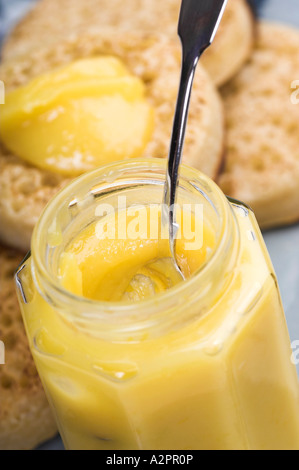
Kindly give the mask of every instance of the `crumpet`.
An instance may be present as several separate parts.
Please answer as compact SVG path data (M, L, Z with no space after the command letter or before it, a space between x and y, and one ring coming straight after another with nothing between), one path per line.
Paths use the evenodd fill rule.
M0 450L27 450L32 449L43 442L53 437L57 432L57 428L34 364L27 340L15 289L14 274L23 257L20 253L0 246L0 338L5 344L5 364L0 366Z
M252 58L235 79L222 90L227 120L227 153L224 171L220 178L220 184L225 193L250 205L253 209L262 228L267 228L299 221L299 105L292 97L296 93L292 87L293 82L299 79L299 31L288 27L275 24L261 23L259 29L259 39Z
M167 34L172 38L176 38L177 24L181 2L177 0L75 0L43 0L38 2L34 9L17 25L6 41L3 51L3 59L7 60L20 55L30 53L42 45L49 45L60 42L72 34L85 34L87 30L91 28L100 33L105 28L113 28L117 31L130 31L134 30L151 31ZM252 51L254 32L254 19L246 0L229 0L224 16L215 40L212 46L204 55L202 61L216 84L221 85L232 77L237 72L247 59Z

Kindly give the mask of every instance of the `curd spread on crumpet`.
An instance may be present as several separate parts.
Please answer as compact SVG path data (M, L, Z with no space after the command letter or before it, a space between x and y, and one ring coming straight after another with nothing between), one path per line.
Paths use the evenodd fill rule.
M0 119L0 136L6 147L27 162L37 167L71 176L80 174L106 163L140 156L151 138L154 127L154 111L146 98L145 86L141 79L131 74L119 58L108 56L102 56L94 58L82 59L37 77L27 84L7 94L5 104L2 108Z

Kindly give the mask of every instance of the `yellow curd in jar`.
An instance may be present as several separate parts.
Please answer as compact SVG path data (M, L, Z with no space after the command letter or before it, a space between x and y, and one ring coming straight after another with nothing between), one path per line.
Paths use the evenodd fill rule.
M118 58L107 56L79 60L35 78L27 84L7 94L5 105L1 108L0 121L0 133L1 139L8 149L27 162L37 167L71 176L80 174L106 163L140 156L145 148L152 135L154 124L154 111L146 99L145 86L141 79L132 75Z
M222 234L204 219L202 245L194 250L187 249L187 240L182 236L177 242L178 259L187 280L179 283L168 275L167 264L168 248L163 242L146 238L115 240L97 236L104 231L94 221L75 233L53 261L60 287L53 294L51 285L45 288L36 258L27 260L20 274L27 299L26 304L20 299L30 345L39 372L55 414L66 448L73 449L129 450L134 449L167 450L202 449L299 449L299 402L297 373L291 361L290 342L273 269L253 214L241 204L226 202L222 196L227 216L222 215L222 224L231 224L230 229ZM137 289L129 283L140 271L150 283ZM148 270L148 261L162 258L162 269ZM45 252L50 258L56 249L52 242ZM40 226L33 240L33 247L40 242ZM103 219L109 229L113 219L108 216ZM61 300L66 291L69 297L68 304ZM209 183L215 192L219 191L213 183ZM56 212L44 214L51 219ZM66 200L63 192L59 203ZM132 221L128 216L125 227Z
M59 273L62 285L74 294L99 301L133 301L145 299L169 289L180 282L181 278L173 267L170 257L168 233L161 240L161 212L158 205L150 208L133 209L134 215L130 215L127 211L105 217L100 223L90 225L75 238L61 256ZM215 238L211 230L205 227L201 236L196 241L194 234L201 221L196 222L192 214L186 213L180 218L185 224L180 224L176 246L176 254L179 265L185 278L189 278L208 258L215 243ZM128 229L121 234L124 238L119 238L119 229L124 227ZM155 237L151 240L150 235L151 230L156 232ZM187 239L184 239L185 226L188 227ZM140 225L143 225L143 233L140 233ZM129 236L133 233L134 239ZM189 245L193 250L188 249Z

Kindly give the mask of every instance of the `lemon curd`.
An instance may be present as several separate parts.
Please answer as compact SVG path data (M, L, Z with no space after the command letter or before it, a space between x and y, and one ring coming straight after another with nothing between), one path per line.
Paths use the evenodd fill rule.
M131 216L127 211L123 211L103 217L100 224L96 223L90 225L74 238L60 257L59 274L62 285L74 294L96 300L112 301L141 300L169 289L179 283L182 279L173 266L170 256L169 243L167 238L168 234L161 239L161 210L158 204L150 208L134 206ZM188 278L206 261L214 246L215 238L207 226L202 232L196 241L194 234L197 227L201 227L202 220L195 221L190 212L181 214L180 228L177 235L176 256L184 277ZM122 233L123 238L119 238L119 226L132 228L132 233L128 230ZM150 231L158 232L156 237L150 238ZM140 227L144 221L143 234ZM107 233L103 229L104 225L108 228ZM184 238L185 231L188 239ZM184 227L188 225L188 232ZM113 237L110 236L113 228Z
M20 268L16 276L20 302L32 352L67 449L174 449L299 449L299 400L297 375L291 360L291 348L276 281L272 266L253 214L242 204L227 200L215 184L195 170L182 167L178 200L181 206L188 202L202 207L202 236L192 250L184 235L184 223L197 227L195 211L180 223L182 232L177 243L178 260L187 279L179 283L169 276L167 264L168 254L167 244L157 239L116 239L98 236L113 224L113 212L96 217L98 204L109 204L117 209L117 197L127 195L127 208L122 210L121 225L132 204L138 207L143 204L142 214L150 214L150 222L160 210L165 170L162 162L137 160L134 166L123 163L114 165L83 176L61 192L49 205L36 227L32 243L32 254ZM140 275L147 281L132 287L132 280ZM154 212L149 211L149 204L154 204ZM125 227L133 220L128 216ZM151 260L159 262L153 268Z
M0 136L5 145L18 156L34 166L67 175L77 175L103 164L127 158L132 158L140 156L151 138L154 126L154 112L147 100L145 86L141 79L132 75L118 58L107 56L82 59L37 77L27 84L7 94L5 104L2 109L0 117Z

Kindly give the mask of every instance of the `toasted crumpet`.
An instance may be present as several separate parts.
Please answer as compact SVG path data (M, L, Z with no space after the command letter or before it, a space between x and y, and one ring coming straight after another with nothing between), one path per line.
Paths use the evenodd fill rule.
M14 279L14 273L23 257L20 253L0 246L0 338L5 344L5 364L0 366L0 450L25 450L32 449L43 442L53 437L57 432L56 425L33 361L24 328L16 293Z
M167 37L151 33L141 33L113 34L109 32L100 35L92 33L64 41L56 46L33 52L30 56L23 57L2 65L0 69L0 78L5 82L7 92L27 83L33 78L55 68L79 59L107 54L119 57L133 74L141 78L145 84L147 98L155 110L155 128L152 138L141 157L150 157L167 158L180 73L180 48ZM0 239L7 244L24 249L29 249L32 230L46 202L63 186L69 181L59 175L34 168L6 150L3 145L0 145ZM222 103L217 91L203 68L199 66L192 96L184 153L184 162L197 168L215 179L219 172L223 156L224 140L224 125Z
M91 28L99 32L104 28L111 27L118 31L123 30L127 31L138 30L165 33L175 38L177 30L177 24L181 2L176 0L58 0L43 0L38 2L34 8L16 27L8 37L3 50L3 59L7 60L25 53L29 53L43 45L49 45L60 42L72 34L85 34L87 30ZM250 55L252 49L254 32L254 23L253 16L246 0L229 0L219 31L213 45L203 58L203 62L216 84L221 85L233 76L240 68Z
M222 90L227 118L228 132L227 138L228 142L227 155L224 171L220 178L220 184L225 193L250 205L253 209L262 228L267 228L292 223L299 220L299 106L294 98L295 91L292 87L292 83L299 78L299 31L285 26L261 22L259 29L259 39L251 60L233 81Z

